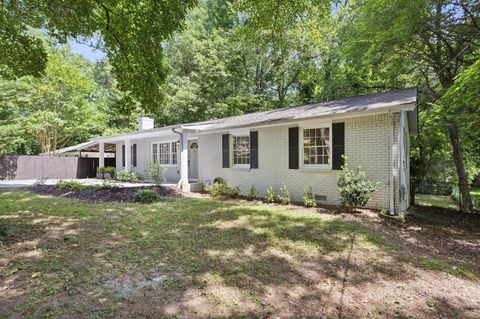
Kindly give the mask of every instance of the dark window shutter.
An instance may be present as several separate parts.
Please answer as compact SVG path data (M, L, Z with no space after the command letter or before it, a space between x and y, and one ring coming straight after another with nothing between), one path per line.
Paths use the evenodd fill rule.
M137 144L133 144L132 147L133 145L132 156L132 163L133 167L136 167L137 165Z
M230 158L229 151L229 134L226 134L222 135L222 167L224 168L228 168L229 166L229 156Z
M289 169L298 169L299 167L299 128L297 127L292 127L290 128L289 129Z
M345 131L344 127L345 127L344 123L332 123L332 146L333 150L332 159L332 170L340 170L344 163L343 156L345 152Z
M122 145L122 166L125 167L125 145Z
M255 169L259 168L258 167L258 131L251 131L250 134L250 168Z

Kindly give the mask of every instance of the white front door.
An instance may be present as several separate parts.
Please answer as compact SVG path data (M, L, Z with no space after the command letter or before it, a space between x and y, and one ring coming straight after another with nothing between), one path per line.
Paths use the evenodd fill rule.
M188 143L189 148L188 149L188 173L189 179L198 179L198 140L189 140Z

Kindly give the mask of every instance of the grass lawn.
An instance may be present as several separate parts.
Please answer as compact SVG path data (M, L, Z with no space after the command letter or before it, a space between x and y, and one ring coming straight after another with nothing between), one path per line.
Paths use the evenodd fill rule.
M156 204L114 203L91 204L65 198L42 196L24 191L2 191L0 195L0 220L15 231L0 248L0 318L31 317L35 318L56 317L69 318L126 317L323 317L333 318L374 317L479 317L480 237L478 224L469 220L454 225L418 211L404 226L382 218L369 211L354 215L335 215L309 210L243 202L236 203L204 199L170 198Z

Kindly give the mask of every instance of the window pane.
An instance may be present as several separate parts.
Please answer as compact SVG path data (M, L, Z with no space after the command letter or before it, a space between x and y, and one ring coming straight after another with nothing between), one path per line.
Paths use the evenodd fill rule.
M304 158L304 164L312 165L327 164L329 163L330 149L329 150L330 145L329 128L316 128L314 129L307 129L303 130L303 142L304 152L303 150Z
M159 145L159 160L160 164L170 164L170 152L169 143L162 143L157 145Z
M172 142L171 144L172 160L172 164L175 165L177 164L177 156L179 141L175 142Z
M233 164L250 164L250 137L248 136L234 136L233 139Z

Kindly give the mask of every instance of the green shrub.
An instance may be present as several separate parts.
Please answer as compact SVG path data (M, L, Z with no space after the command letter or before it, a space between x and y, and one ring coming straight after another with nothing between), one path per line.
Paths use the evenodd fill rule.
M252 185L252 186L249 193L248 197L250 200L254 200L258 199L258 193L254 185Z
M117 171L115 178L117 180L127 182L135 182L139 180L140 178L139 174L133 171L127 170L126 169L124 170Z
M115 167L108 166L106 167L97 167L97 173L101 173L103 174L105 173L113 175L115 172Z
M206 188L207 192L213 197L233 197L231 198L238 196L239 191L238 187L231 187L224 183L220 182L216 183L214 183Z
M64 189L77 191L86 190L108 190L112 188L111 184L105 183L104 183L100 185L92 185L82 184L78 182L74 181L60 181L55 184L55 188L60 189Z
M305 207L314 207L317 205L316 200L313 194L311 186L310 185L309 189L304 192L303 198L303 202Z
M369 200L371 195L376 189L376 183L367 180L366 172L360 166L355 170L351 170L346 163L342 168L342 171L338 175L337 185L341 196L341 206L350 210L354 210L359 206L365 206Z
M145 171L145 175L148 180L153 182L158 185L159 184L164 181L164 174L165 170L163 166L161 165L159 161L150 161L146 170Z
M274 203L275 201L275 192L273 188L274 187L270 187L266 189L265 202L270 203Z
M135 195L135 200L139 202L146 203L152 203L160 200L161 197L160 197L158 193L153 190L149 189L138 189Z
M0 245L3 245L7 237L14 234L14 229L12 225L7 221L2 219L0 219Z
M217 183L226 184L223 178L219 177L215 177L213 182L214 184Z
M289 191L286 185L284 185L281 190L281 194L278 195L278 199L279 203L283 205L287 205L291 204L291 198L289 192Z

